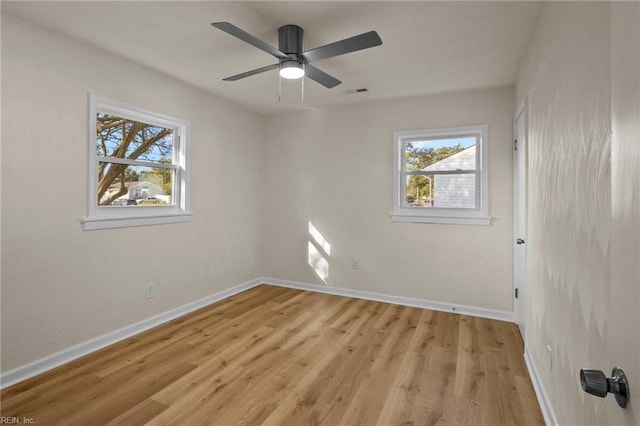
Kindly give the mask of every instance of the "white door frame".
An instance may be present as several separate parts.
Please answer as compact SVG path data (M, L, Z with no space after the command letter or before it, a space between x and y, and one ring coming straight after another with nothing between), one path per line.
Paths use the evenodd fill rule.
M526 343L525 337L526 303L527 292L526 285L527 263L526 258L527 218L526 214L527 206L528 153L526 97L524 98L517 109L513 119L514 146L513 157L513 220L514 227L513 240L513 280L514 314L515 321L519 328L523 339ZM518 120L522 120L522 133L519 134ZM523 173L519 173L519 158L524 169ZM517 245L517 239L523 239L525 243ZM523 201L518 197L524 197ZM520 182L521 178L525 182Z

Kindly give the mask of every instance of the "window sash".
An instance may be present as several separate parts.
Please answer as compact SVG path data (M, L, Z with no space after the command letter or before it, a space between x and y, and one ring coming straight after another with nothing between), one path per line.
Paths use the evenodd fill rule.
M163 117L156 113L152 112L145 112L141 110L135 111L131 109L119 102L101 103L99 100L100 105L95 110L95 115L102 113L112 115L129 120L139 122L150 125L174 130L175 131L179 129L179 126L176 126L176 120L167 117Z
M120 164L130 166L138 166L173 170L172 177L172 190L171 197L172 203L166 206L156 206L152 208L163 208L176 206L179 203L181 195L180 190L182 186L180 183L182 168L180 164L181 140L181 133L179 127L175 127L175 123L160 120L138 113L128 111L124 113L120 110L111 108L102 107L96 111L96 118L98 113L105 113L125 119L149 125L171 129L173 133L172 148L172 163L165 163L150 161L100 155L96 152L95 156L98 168L101 163L109 163ZM95 208L99 211L103 209L109 209L114 206L101 206L96 196L95 201ZM144 208L146 206L130 206L136 209ZM96 189L97 190L98 181L96 180Z
M405 202L407 196L406 187L406 183L401 185L400 192L400 207L404 209L409 209L421 211L445 210L450 211L456 211L460 210L469 211L480 211L481 207L481 175L479 171L466 171L442 172L438 173L432 172L426 173L423 171L420 173L416 173L410 172L402 173L402 182L406 182L406 176L413 176L446 175L466 175L475 174L474 201L474 207L471 208L467 207L434 207L412 206L407 206Z
M479 174L479 170L473 169L469 170L463 169L458 169L454 170L430 171L419 170L417 171L405 171L401 173L406 176L417 175L441 175L464 174Z
M179 198L178 198L180 194L178 185L181 171L179 168L168 167L163 169L167 170L171 170L171 203L166 205L158 206L154 206L154 208L162 208L173 207L179 202ZM112 205L100 205L98 197L96 197L96 209L107 209L116 207ZM98 169L100 164L100 163L113 164L124 164L120 162L116 162L99 160L98 163ZM116 206L119 208L134 208L136 209L143 208L146 206ZM99 179L96 177L96 184L99 183ZM96 186L96 196L97 194L97 188Z
M431 135L427 137L413 137L401 138L401 171L408 173L414 172L406 169L406 165L407 153L406 148L409 143L424 142L431 142L445 140L461 139L466 138L474 138L476 147L478 147L481 143L481 137L477 133L462 134L453 134L438 136L440 135ZM475 169L471 171L480 170L481 164L480 156L477 150L475 158ZM436 172L432 173L436 175Z
M170 169L176 170L180 168L178 164L164 163L160 163L151 161L141 160L133 160L126 158L103 156L97 156L98 163L111 163L127 165L132 166L137 166L157 168Z
M454 131L453 132L437 133L430 134L427 136L419 136L405 137L401 139L406 146L406 143L427 142L444 140L457 139L473 138L478 140L478 132L467 132L469 133L460 132L458 133Z

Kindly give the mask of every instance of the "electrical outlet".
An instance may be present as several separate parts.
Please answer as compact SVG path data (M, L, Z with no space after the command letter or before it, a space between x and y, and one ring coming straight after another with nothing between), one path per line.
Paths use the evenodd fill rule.
M151 299L154 297L155 293L155 285L152 283L151 283L146 286L146 300Z
M360 264L359 259L355 259L355 257L352 262L352 269L355 270L359 270L360 268Z
M547 363L548 369L551 373L553 365L552 364L552 349L550 345L546 345L547 353Z

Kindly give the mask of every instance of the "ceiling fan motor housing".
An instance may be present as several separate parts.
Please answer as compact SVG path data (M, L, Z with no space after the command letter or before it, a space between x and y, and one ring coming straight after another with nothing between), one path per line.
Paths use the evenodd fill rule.
M304 60L300 55L303 51L303 29L296 25L286 25L279 28L278 32L279 44L279 50L285 54L292 55L297 58L300 63Z

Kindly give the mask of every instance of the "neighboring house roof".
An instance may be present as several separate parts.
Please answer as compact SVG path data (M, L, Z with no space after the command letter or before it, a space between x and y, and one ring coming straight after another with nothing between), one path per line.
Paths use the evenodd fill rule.
M132 189L142 188L146 187L150 187L152 186L158 189L159 190L163 190L159 186L148 181L144 181L140 182L130 182L130 184L129 188Z
M159 190L163 190L160 187L148 181L143 181L141 182L125 182L125 188L130 189L136 189L141 188L146 186L149 187L153 186ZM120 186L120 182L113 184L108 188L111 190L119 190Z
M474 170L476 167L476 144L451 156L430 165L422 169L422 171L431 171L454 170Z

